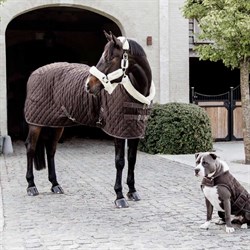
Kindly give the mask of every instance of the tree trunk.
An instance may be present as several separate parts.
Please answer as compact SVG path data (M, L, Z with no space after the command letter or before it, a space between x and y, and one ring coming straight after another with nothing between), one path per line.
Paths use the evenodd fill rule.
M249 61L246 59L241 62L240 67L240 76L241 96L242 109L243 119L243 136L244 144L245 158L245 162L246 164L250 164L250 105L249 86Z

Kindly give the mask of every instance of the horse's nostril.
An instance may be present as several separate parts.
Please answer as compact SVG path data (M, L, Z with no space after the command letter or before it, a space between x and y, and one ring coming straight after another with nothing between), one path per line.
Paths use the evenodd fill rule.
M197 175L200 171L200 169L195 169L195 174Z

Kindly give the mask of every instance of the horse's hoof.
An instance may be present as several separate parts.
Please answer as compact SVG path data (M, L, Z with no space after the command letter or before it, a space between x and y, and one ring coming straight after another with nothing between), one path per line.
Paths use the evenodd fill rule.
M141 200L141 199L138 193L136 192L132 192L134 193L128 193L127 195L128 199L133 201L137 201Z
M36 187L37 186L31 186L33 187L29 187L28 186L27 191L28 196L35 196L39 195L39 193Z
M116 209L117 208L128 208L129 206L129 205L125 198L123 198L115 200Z
M54 185L51 189L52 192L58 194L64 194L64 192L61 186L59 185L55 186Z

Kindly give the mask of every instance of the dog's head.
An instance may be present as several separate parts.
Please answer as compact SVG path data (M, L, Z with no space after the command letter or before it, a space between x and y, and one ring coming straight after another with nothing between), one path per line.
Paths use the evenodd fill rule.
M216 172L218 168L218 162L217 155L211 152L206 152L202 153L196 153L195 156L196 167L195 168L195 174L196 176L209 177L213 177Z

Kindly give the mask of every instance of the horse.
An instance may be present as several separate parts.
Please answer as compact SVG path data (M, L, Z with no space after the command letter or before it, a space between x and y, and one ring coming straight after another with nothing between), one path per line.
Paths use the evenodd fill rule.
M128 167L127 184L129 188L127 196L128 200L139 201L141 197L136 190L134 173L139 139L143 137L155 93L155 88L152 79L151 69L144 50L136 41L122 37L117 37L111 33L104 31L107 41L100 59L96 66L90 67L84 64L61 62L49 64L41 67L34 71L30 76L27 83L27 92L24 109L25 119L28 124L28 135L25 142L27 159L27 166L26 179L28 183L27 192L28 196L35 196L39 193L34 181L33 163L37 171L46 168L45 151L47 156L48 178L52 185L51 192L63 195L64 191L57 179L54 159L58 142L63 134L64 127L82 125L99 127L114 138L116 177L114 188L116 195L115 204L116 208L125 208L129 205L123 194L122 187L122 174L125 164L125 145L127 140L127 155ZM115 110L113 114L110 109Z

